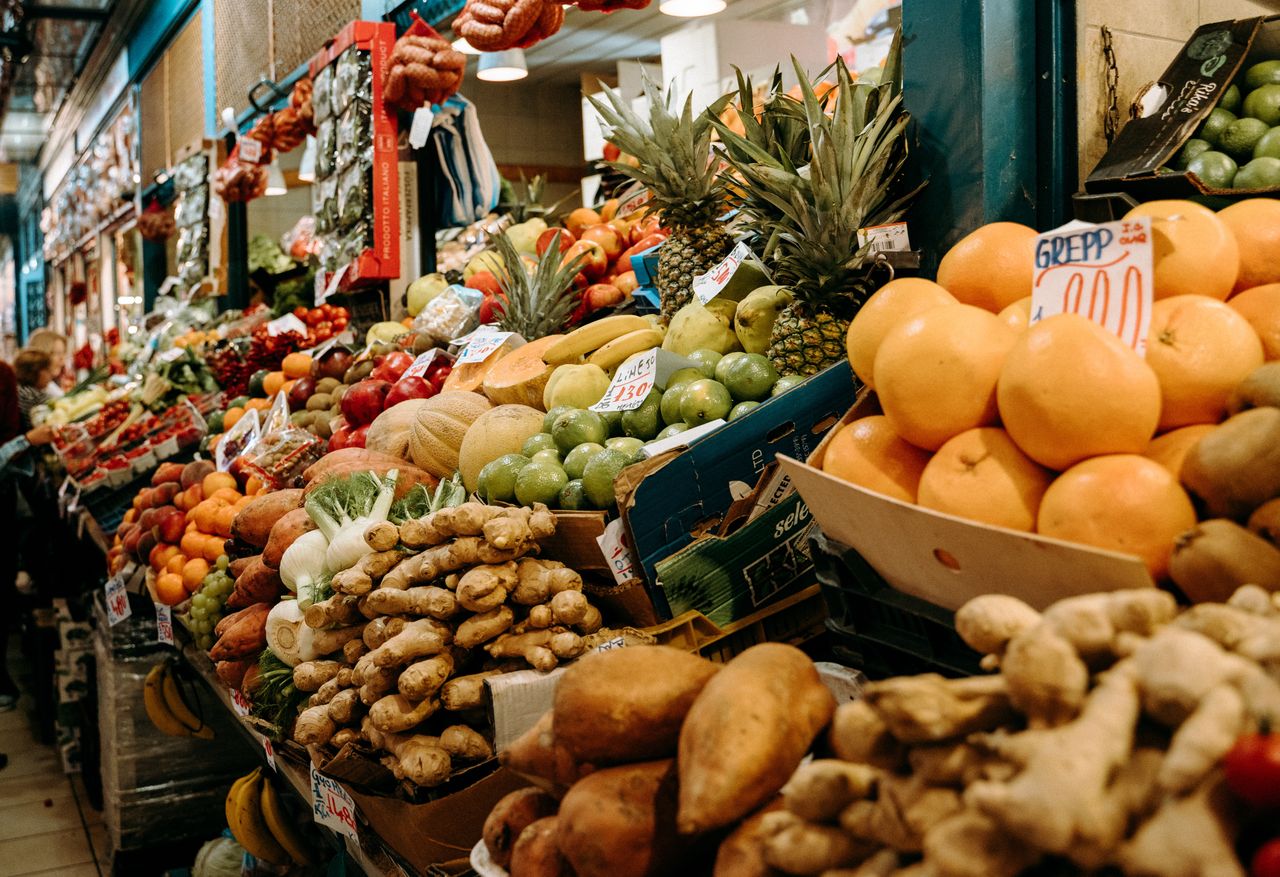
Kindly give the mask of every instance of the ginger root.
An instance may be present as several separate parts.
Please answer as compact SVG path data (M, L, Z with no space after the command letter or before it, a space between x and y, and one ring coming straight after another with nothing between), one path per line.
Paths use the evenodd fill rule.
M396 685L400 693L411 700L420 701L434 696L446 682L454 670L454 658L448 653L441 653L425 660L411 664L400 673Z
M374 726L379 730L389 733L401 733L415 728L433 714L438 707L438 701L431 699L414 702L399 694L390 694L380 699L370 707L369 716Z
M362 723L362 732L371 745L391 754L389 765L398 779L407 779L416 784L429 787L439 785L449 778L452 770L450 756L439 744L438 738L426 735L407 735L383 732L373 721L371 716L367 716Z
M508 549L498 549L479 537L459 537L451 542L435 545L419 554L410 556L402 560L382 578L381 587L386 588L403 589L440 578L449 573L480 564L498 564L514 560L536 548L536 543L527 543Z
M365 542L376 552L388 551L395 548L399 542L399 530L394 524L384 520L369 525L366 529L364 535Z
M503 564L491 565L487 564L474 567L468 570L460 576L456 589L457 602L466 610L477 613L487 612L504 604L510 591L518 581L517 565L513 561Z
M463 621L456 630L454 640L459 647L472 648L482 645L494 639L514 625L514 614L511 608L505 605L486 612L477 614Z
M328 706L324 704L310 707L299 714L294 726L293 737L295 741L305 746L322 745L328 743L337 730L337 725L330 717L328 713Z
M865 764L893 771L902 763L904 748L893 736L885 723L866 701L861 699L839 705L836 711L828 735L829 744L838 757L845 761Z
M866 764L856 764L834 759L821 759L802 764L793 774L781 791L787 810L810 822L833 822L845 807L854 801L868 797L876 788L879 772Z
M581 591L583 585L581 577L577 572L556 561L533 558L522 558L517 564L517 572L518 580L511 596L512 601L520 605L533 606L545 603L557 594L568 590Z
M1117 862L1126 874L1156 877L1244 877L1245 872L1237 860L1234 847L1235 824L1231 797L1220 774L1214 773L1186 797L1169 797L1151 819L1140 826L1132 838L1121 847Z
M353 688L347 688L337 694L326 706L329 718L338 725L349 725L357 721L364 712L358 690Z
M436 655L444 651L448 645L437 630L433 621L429 619L423 619L406 624L402 630L369 653L366 657L374 666L385 667L400 666L417 658Z
M358 605L359 597L342 594L335 594L327 599L311 605L305 610L304 619L306 625L316 630L355 625L367 620Z
M370 610L381 615L409 615L426 616L440 620L447 620L457 614L459 606L458 601L452 592L436 586L419 586L401 590L380 588L372 592L365 598L366 604Z
M1228 752L1245 730L1247 716L1244 698L1236 688L1227 684L1221 684L1208 692L1188 718L1176 730L1159 771L1159 785L1170 794L1181 794L1199 785Z
M816 875L828 870L848 867L858 863L876 850L868 843L854 838L839 828L805 822L789 812L778 811L764 816L762 831L767 835L764 842L764 860L770 866L790 874L801 875Z
M442 731L439 738L440 746L448 752L452 758L462 761L484 761L494 756L493 747L483 735L466 725L451 725Z
M899 677L869 684L864 691L865 702L876 712L896 739L906 743L939 742L1006 725L1012 720L1013 714L1005 681L999 676L949 680L935 674L925 674L915 677Z
M492 658L522 658L535 669L546 672L556 668L561 657L569 658L581 654L585 647L579 635L557 628L531 630L519 633L505 633L484 647Z
M457 712L481 708L487 704L486 688L483 681L490 676L499 675L501 671L491 670L453 678L447 681L440 690L440 700L445 710Z
M303 662L294 667L293 674L294 685L299 691L308 692L316 692L323 684L336 677L342 668L342 664L336 661L328 660L311 661Z

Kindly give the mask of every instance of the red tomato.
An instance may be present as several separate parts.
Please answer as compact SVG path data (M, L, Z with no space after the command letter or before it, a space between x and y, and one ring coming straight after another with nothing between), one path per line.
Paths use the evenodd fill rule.
M293 309L293 315L300 319L305 319L307 313L307 309L303 306L299 306Z
M333 330L332 323L327 320L323 320L315 325L315 330L318 335L326 338L332 335Z
M340 332L348 326L348 318L344 315L337 315L333 321L333 325L336 332Z
M321 322L323 318L322 314L314 309L306 313L305 317L302 318L307 325L314 326Z
M1280 837L1267 842L1260 847L1251 860L1250 877L1280 877Z
M1237 796L1248 803L1261 808L1280 807L1280 734L1265 731L1245 735L1239 738L1223 760L1225 776L1229 786Z

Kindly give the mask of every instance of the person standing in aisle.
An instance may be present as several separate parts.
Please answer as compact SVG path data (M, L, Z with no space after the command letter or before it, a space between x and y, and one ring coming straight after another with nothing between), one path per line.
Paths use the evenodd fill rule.
M67 368L67 338L54 330L47 328L39 328L28 337L25 349L42 351L50 356L53 374L53 378L44 388L49 398L54 399L62 397L69 381L73 379Z
M50 399L45 389L53 379L53 365L50 355L40 350L24 349L16 357L14 367L17 379L21 429L25 431L33 428L32 410Z

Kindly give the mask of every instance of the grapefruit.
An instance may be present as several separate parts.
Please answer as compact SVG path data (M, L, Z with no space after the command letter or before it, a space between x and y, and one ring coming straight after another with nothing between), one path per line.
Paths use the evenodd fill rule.
M1226 413L1227 400L1233 388L1264 362L1262 345L1257 334L1243 316L1223 302L1205 296L1187 295L1158 300L1153 307L1145 359L1159 378L1162 399L1159 429L1163 431L1190 424L1219 422Z
M1249 322L1261 340L1264 352L1264 356L1267 361L1280 360L1280 283L1272 283L1240 292L1227 303Z
M1063 470L1087 457L1112 453L1140 453L1154 435L1160 412L1160 385L1155 373L1141 357L1103 327L1077 314L1059 314L1042 320L1023 333L1007 355L999 379L997 395L1000 415L1010 436L1031 459L1054 470Z
M1003 429L986 427L966 431L949 440L939 449L922 473L917 494L919 506L996 526L1029 532L1034 530L1041 498L1053 480L1052 473L1034 462L1023 453Z
M938 283L959 301L996 313L1014 302L1031 294L1033 284L1036 231L1028 226L1010 222L996 222L982 226L959 241L943 256L938 269Z
M1191 449L1201 438L1215 429L1217 424L1196 424L1178 428L1158 436L1150 442L1143 455L1165 467L1174 477L1179 478L1183 461Z
M1005 322L1019 334L1029 327L1031 312L1032 298L1029 296L1011 303L997 314L998 318Z
M1138 556L1156 581L1165 578L1175 538L1195 526L1196 518L1192 502L1177 480L1165 467L1145 457L1131 454L1113 454L1088 459L1069 469L1056 479L1043 496L1038 515L1038 530L1042 535Z
M1218 216L1228 227L1237 241L1239 252L1239 269L1235 287L1236 292L1267 284L1280 282L1280 202L1270 198L1250 198L1235 203L1218 212Z
M899 278L891 281L874 293L859 310L849 325L847 336L847 350L852 370L866 386L874 388L874 364L875 356L884 337L895 326L931 308L947 304L957 304L956 299L938 284L921 278Z
M1154 282L1154 297L1158 299L1185 294L1197 294L1225 300L1234 288L1240 267L1240 248L1227 223L1206 207L1187 200L1158 200L1139 205L1126 214L1126 219L1144 216L1150 217L1153 234Z
M930 455L902 439L882 414L861 418L836 432L827 446L822 465L823 471L856 485L901 501L915 503L921 474L929 461Z
M992 313L970 305L958 304L933 308L892 329L883 340L875 358L874 371L880 403L891 424L902 438L926 450L935 450L952 437L966 430L997 423L996 384L1006 354L1017 339L1017 334Z

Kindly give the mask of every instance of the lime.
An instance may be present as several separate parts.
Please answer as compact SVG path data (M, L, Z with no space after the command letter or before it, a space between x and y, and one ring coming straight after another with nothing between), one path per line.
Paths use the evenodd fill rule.
M1233 187L1239 189L1263 189L1267 190L1280 188L1280 159L1272 157L1264 156L1250 161L1240 168L1233 181Z
M559 415L576 409L569 406L555 406L545 415L543 425L543 432L549 434L553 423Z
M748 354L741 351L735 351L723 356L717 365L715 372L713 376L716 381L724 383L729 368L737 361Z
M1280 60L1269 60L1254 64L1247 69L1244 76L1245 86L1250 89L1255 89L1268 84L1280 84Z
M563 465L559 451L555 448L546 448L531 455L531 462L536 463L546 463L559 466Z
M1242 94L1239 86L1233 83L1223 94L1222 98L1218 101L1218 106L1223 109L1233 113L1238 113L1242 102Z
M1187 171L1196 175L1207 186L1214 188L1230 188L1238 167L1235 161L1225 154L1217 151L1206 151L1192 159L1187 166Z
M579 510L588 508L588 502L583 484L580 479L570 479L559 493L557 508L568 510Z
M521 454L531 458L540 451L549 449L556 451L557 447L554 437L548 432L542 432L529 437L523 444L521 450Z
M1249 116L1260 119L1268 125L1273 127L1280 124L1280 84L1265 84L1252 91L1245 97L1243 105L1243 114Z
M724 383L735 401L759 401L768 397L779 377L775 368L768 358L763 355L755 353L747 353L735 359L725 371Z
M727 388L722 384L714 380L702 379L683 388L680 408L682 419L693 427L726 417L733 404L732 398Z
M587 463L581 480L588 500L592 507L606 509L615 503L614 480L630 460L630 456L622 451L607 448L592 457Z
M669 385L663 395L660 404L660 412L663 423L668 424L683 422L680 412L681 401L686 384L674 385Z
M1237 118L1235 114L1222 108L1214 108L1203 123L1197 137L1217 146L1221 137L1227 126Z
M706 377L700 369L696 367L685 367L677 370L670 375L664 389L668 391L678 386Z
M774 386L770 394L772 396L777 396L803 383L806 377L799 375L787 375L780 378Z
M1269 128L1267 124L1258 119L1246 116L1229 124L1223 133L1220 143L1221 149L1234 157L1248 159L1253 153L1256 143L1268 132Z
M728 417L728 421L733 421L745 415L755 408L759 406L760 402L751 400L738 402L731 410Z
M640 407L622 414L622 428L625 435L643 440L648 440L654 437L662 426L660 407L662 395L660 391L654 389L648 394Z
M658 435L655 440L661 440L683 432L689 429L688 423L678 422L670 425L663 429Z
M1198 138L1190 138L1183 146L1174 159L1174 166L1180 170L1185 170L1190 160L1203 152L1212 149L1212 145L1206 141Z
M211 434L220 433L224 431L224 412L219 410L213 412L205 418L208 431Z
M634 460L644 446L644 442L641 439L633 437L616 437L609 440L606 444L606 449L620 451L628 456L628 460Z
M714 350L708 349L698 349L688 354L687 358L695 362L703 377L708 378L714 377L716 365L722 357L722 354Z
M556 445L560 451L567 453L579 444L588 442L603 443L608 436L609 430L605 421L598 413L585 409L573 409L558 416L553 423L551 431Z
M1265 134L1258 141L1254 148L1253 157L1257 158L1266 156L1280 158L1280 127L1273 127ZM213 427L209 426L212 432Z
M511 502L515 500L515 487L516 479L520 471L531 463L529 458L518 454L506 454L483 466L478 476L477 494L487 502Z
M602 444L591 442L578 445L572 449L564 458L563 466L570 479L580 479L586 464L594 455L605 449Z
M530 506L539 502L553 507L558 501L560 492L568 482L568 478L563 468L556 464L534 461L522 468L516 477L515 484L515 498L521 505Z
M601 412L601 416L605 422L609 436L622 435L622 426L621 422L622 416L622 412L617 411Z

